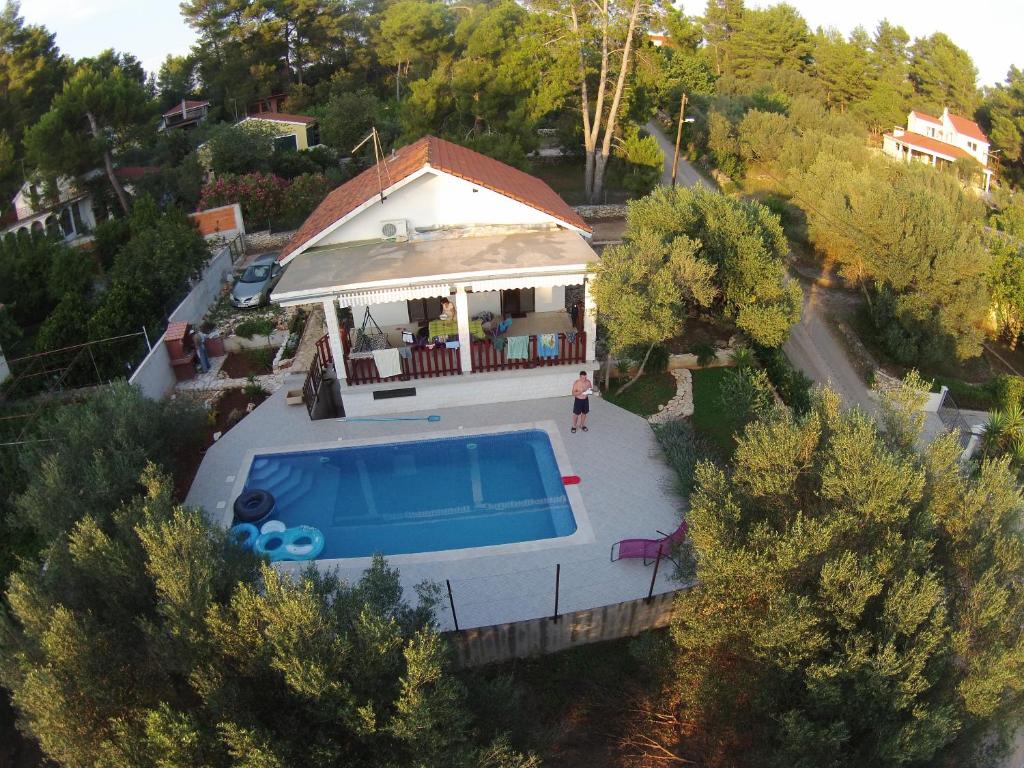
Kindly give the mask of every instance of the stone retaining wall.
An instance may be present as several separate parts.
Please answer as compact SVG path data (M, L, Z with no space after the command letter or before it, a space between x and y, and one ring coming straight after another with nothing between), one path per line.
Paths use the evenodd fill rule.
M245 234L246 250L248 253L279 249L283 248L290 240L295 233L295 230L284 232L271 232L267 230L258 232L249 233Z
M583 205L575 207L576 212L585 219L599 220L602 219L615 219L625 217L627 212L627 204L606 204L604 205Z

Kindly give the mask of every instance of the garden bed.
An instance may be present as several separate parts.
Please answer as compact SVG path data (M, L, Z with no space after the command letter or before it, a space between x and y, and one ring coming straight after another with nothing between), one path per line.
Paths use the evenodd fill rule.
M277 349L273 347L260 348L228 353L220 369L228 378L237 379L244 379L250 376L268 375L273 373L273 362Z
M268 394L262 390L257 393L254 386L248 394L248 387L222 391L209 407L207 423L203 430L201 439L177 456L174 489L174 497L177 502L183 502L194 480L205 453L215 441L214 436L228 431L250 412L250 407L255 408L268 398Z

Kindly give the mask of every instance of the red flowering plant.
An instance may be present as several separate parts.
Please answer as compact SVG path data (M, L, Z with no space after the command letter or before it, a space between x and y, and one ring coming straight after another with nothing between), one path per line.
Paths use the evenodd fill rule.
M203 188L199 205L200 210L236 203L240 204L245 222L251 222L256 226L270 226L270 222L281 214L288 182L275 175L257 172L243 175L224 174L207 183Z

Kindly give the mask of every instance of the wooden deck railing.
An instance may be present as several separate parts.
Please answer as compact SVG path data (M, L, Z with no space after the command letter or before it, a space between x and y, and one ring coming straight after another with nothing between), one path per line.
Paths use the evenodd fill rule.
M456 375L461 375L461 350L438 346L432 349L410 347L408 356L401 358L402 374L385 380L380 378L375 362L371 356L353 358L347 355L344 360L346 380L351 385L400 381ZM470 353L473 372L483 372L585 363L586 359L586 335L579 332L571 342L566 334L559 333L557 340L557 355L549 358L541 357L538 353L538 336L530 336L527 358L508 360L506 347L499 351L495 349L491 340L475 340L471 342Z
M507 345L500 351L496 350L491 340L474 340L471 345L472 353L471 359L473 372L482 372L526 368L530 368L583 363L586 359L586 335L579 332L571 342L565 333L558 333L557 338L557 355L553 357L540 357L538 353L538 335L529 336L528 354L526 359L507 359Z
M330 365L333 359L328 336L326 334L316 341L316 352L311 360L310 367L303 385L303 400L307 408L308 414L312 418L319 396L320 387L324 374L324 369Z
M380 378L376 365L372 357L345 358L345 372L348 383L352 385L361 384L399 381L455 375L461 375L461 365L460 350L447 348L443 346L437 346L432 349L420 348L410 348L408 357L401 357L402 374L385 380Z

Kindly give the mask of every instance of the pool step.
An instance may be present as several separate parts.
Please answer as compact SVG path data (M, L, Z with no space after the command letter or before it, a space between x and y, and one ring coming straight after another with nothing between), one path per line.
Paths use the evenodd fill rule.
M303 472L300 480L286 492L275 496L277 502L283 509L288 509L298 502L313 488L314 484L312 476L308 473Z
M290 493L295 489L300 486L306 474L301 469L290 469L287 476L272 486L267 488L275 497L278 502L289 499Z
M291 472L291 468L287 465L270 465L259 470L250 472L248 483L249 487L258 487L273 492L274 488L287 478Z

